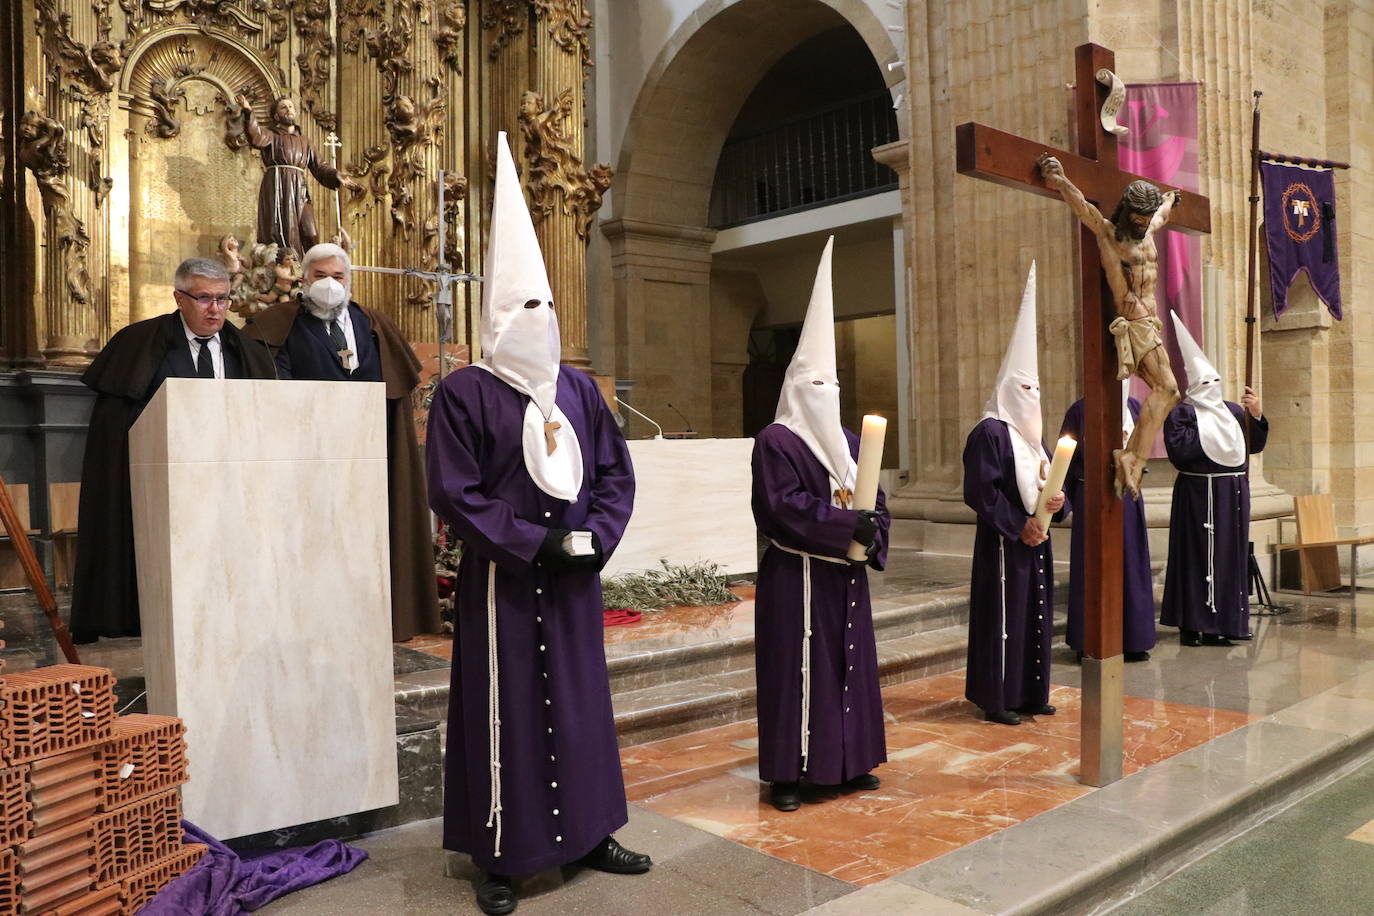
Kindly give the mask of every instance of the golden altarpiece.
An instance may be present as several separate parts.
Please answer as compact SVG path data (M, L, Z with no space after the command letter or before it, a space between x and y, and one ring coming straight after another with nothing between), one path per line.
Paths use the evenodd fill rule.
M440 262L438 220L447 220L448 264L479 274L485 206L496 131L508 131L547 255L569 362L586 365L585 238L610 177L608 168L583 165L584 82L590 62L591 23L584 0L22 0L6 4L0 39L9 65L0 75L6 102L0 211L0 341L10 367L79 368L123 325L170 310L169 282L176 264L188 255L219 256L241 267L235 309L242 316L269 299L273 279L254 222L263 165L245 137L238 95L247 96L258 120L269 124L274 101L292 97L302 133L361 185L338 202L356 264L432 270ZM436 341L432 286L419 279L358 275L355 298L391 313L415 343ZM310 182L321 240L337 235L335 193ZM479 292L469 287L457 299L456 341L466 342ZM436 188L440 169L446 174L446 212L439 215Z
M587 368L585 240L610 179L610 168L583 162L585 93L593 33L586 0L8 0L0 6L0 89L6 103L0 127L0 443L6 480L30 485L32 525L48 536L48 483L77 480L88 399L76 377L114 332L131 322L171 311L171 275L182 258L199 255L224 259L234 271L236 321L290 287L293 262L257 239L256 208L265 166L245 135L240 96L246 97L258 122L270 125L277 99L292 98L301 132L360 187L335 193L307 177L321 241L338 237L340 215L357 265L433 270L441 263L439 221L446 220L446 262L452 270L480 273L497 132L508 132L548 264L568 363ZM359 273L354 278L354 298L391 314L419 351L433 353L438 334L433 285L422 279ZM472 352L480 288L459 284L451 340L459 357ZM445 213L438 213L438 176L445 173Z

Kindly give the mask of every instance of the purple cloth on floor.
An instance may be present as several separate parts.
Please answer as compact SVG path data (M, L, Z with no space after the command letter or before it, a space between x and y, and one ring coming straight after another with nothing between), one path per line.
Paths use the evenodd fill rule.
M335 840L324 840L310 847L246 853L243 857L191 823L183 821L186 843L204 843L210 848L200 861L183 875L171 882L139 911L139 916L232 916L255 911L285 895L349 872L367 858L368 853Z

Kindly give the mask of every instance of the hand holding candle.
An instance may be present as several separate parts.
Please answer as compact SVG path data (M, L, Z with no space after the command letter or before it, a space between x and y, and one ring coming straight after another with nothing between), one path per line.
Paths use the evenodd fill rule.
M1040 493L1034 516L1047 531L1053 513L1046 504L1049 500L1060 493L1077 443L1072 437L1064 436L1059 439L1050 467L1047 480Z
M877 415L865 415L863 419L852 508L860 510L875 510L876 500L887 423L887 419ZM847 558L856 562L863 561L867 555L867 548L856 541L851 543Z

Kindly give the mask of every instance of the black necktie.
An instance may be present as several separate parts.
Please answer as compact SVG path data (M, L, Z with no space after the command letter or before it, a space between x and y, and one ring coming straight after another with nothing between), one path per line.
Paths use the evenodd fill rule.
M346 338L339 321L335 320L327 323L328 333L332 344L337 351L348 349Z
M200 378L215 378L215 374L209 345L213 337L195 337L200 346L196 362L196 375Z

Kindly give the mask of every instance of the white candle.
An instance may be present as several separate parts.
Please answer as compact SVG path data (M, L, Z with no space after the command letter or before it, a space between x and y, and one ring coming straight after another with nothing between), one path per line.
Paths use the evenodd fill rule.
M1076 442L1072 437L1064 436L1059 439L1050 467L1047 480L1039 496L1035 516L1047 530L1052 513L1046 506L1047 501L1061 491L1073 455L1076 449Z
M853 498L854 509L871 510L876 509L876 501L887 422L886 418L876 415L865 415L863 419ZM866 547L856 541L851 544L848 556L851 560L860 561L866 558Z

